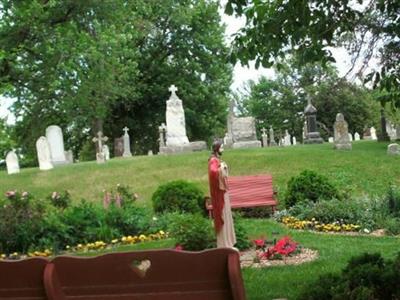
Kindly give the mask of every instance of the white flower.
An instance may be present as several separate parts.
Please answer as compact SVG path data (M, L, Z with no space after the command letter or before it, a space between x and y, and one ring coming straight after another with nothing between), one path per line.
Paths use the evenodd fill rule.
M366 228L363 229L364 233L371 233L369 232L371 231Z

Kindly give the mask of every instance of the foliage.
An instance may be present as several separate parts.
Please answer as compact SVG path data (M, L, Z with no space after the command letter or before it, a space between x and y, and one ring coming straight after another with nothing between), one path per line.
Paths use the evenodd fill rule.
M62 209L66 209L71 203L70 195L68 191L64 191L63 193L59 193L55 191L48 198L48 199L52 205L58 208Z
M333 135L333 126L336 114L340 112L344 114L345 118L349 125L349 132L353 133L357 132L361 134L366 126L378 126L378 106L374 102L369 91L338 77L337 70L330 65L324 68L319 64L309 64L300 66L296 60L292 59L278 70L276 78L272 79L261 77L257 83L250 82L248 94L244 94L241 100L243 106L248 113L256 118L258 132L264 127L273 126L276 137L282 136L286 130L299 141L303 138L302 133L304 118L303 112L307 102L305 94L311 95L313 105L318 109L317 120L320 126L320 132L325 139Z
M388 189L384 200L386 201L389 214L390 214L396 217L400 217L400 188L394 187L396 186L391 185Z
M399 217L395 218L391 217L389 217L385 219L384 224L385 232L391 235L399 235L400 233L400 219Z
M398 98L400 74L398 49L400 30L398 19L400 7L395 0L375 0L365 3L358 1L362 6L356 5L350 1L344 1L330 0L322 2L317 0L307 1L266 1L228 0L224 11L230 15L235 13L246 18L246 24L234 38L234 48L231 55L233 61L239 60L244 64L256 59L256 66L270 67L275 63L280 68L279 58L284 58L289 54L299 57L301 65L311 62L320 61L324 64L334 60L330 47L342 46L347 38L349 50L354 54L354 62L359 59L368 61L374 53L374 48L378 48L381 70L372 73L367 80L373 80L375 86L379 84L381 88L390 92L392 103L399 106ZM362 53L363 48L366 48L366 54Z
M342 271L340 276L333 274L327 274L322 276L315 282L304 289L300 299L391 299L395 299L400 296L400 292L398 288L398 279L400 275L400 252L397 256L394 261L390 260L384 260L380 253L371 254L365 253L350 260L347 265Z
M273 213L272 208L270 207L249 207L247 208L240 208L239 211L241 215L242 216L246 218L266 218L270 217Z
M288 236L284 236L284 237L277 241L273 247L266 248L265 240L263 244L261 239L255 241L257 248L263 249L258 256L259 259L271 259L269 260L281 259L286 256L290 256L299 252L301 247Z
M341 198L339 192L335 186L328 180L328 178L310 170L306 170L301 172L298 176L291 178L288 183L288 187L285 199L285 206L288 208L299 202L309 201L316 202L322 199L329 200L334 198L339 199Z
M120 137L123 126L129 126L131 135L136 137L132 146L133 153L145 153L150 148L156 151L159 124L165 121L165 100L169 97L168 86L173 83L179 87L179 95L184 101L188 135L190 139L207 139L223 130L226 114L227 95L232 75L232 67L226 62L227 48L224 42L224 29L220 22L217 1L191 0L178 1L174 0L152 1L134 0L67 2L61 0L18 2L2 0L0 4L1 19L0 28L0 90L7 85L7 95L16 99L12 109L17 116L16 137L24 155L35 158L34 142L42 134L47 126L55 123L62 128L67 148L72 150L77 158L87 140L101 128L108 137ZM87 159L90 146L86 145L84 153L79 157Z
M15 147L15 143L12 138L12 127L8 126L6 123L5 119L0 118L0 160L1 160L6 157L6 154Z
M137 194L132 191L128 185L124 185L118 184L117 185L115 189L111 189L111 191L109 192L105 190L104 193L103 204L104 208L108 208L110 204L112 204L118 207L126 207L130 206L137 200L138 196Z
M8 191L6 194L6 199L0 202L0 245L1 251L8 253L18 250L26 252L34 245L39 232L42 219L45 215L45 211L43 203L39 201L32 201L32 197L28 192Z
M154 211L157 213L172 212L176 211L181 212L194 213L203 211L204 204L204 200L202 191L193 183L187 181L181 180L175 180L159 186L152 196L152 200Z
M234 246L238 249L242 251L248 249L251 245L251 243L248 237L248 234L244 225L244 219L239 214L235 213L233 216L234 222L234 227L236 238L236 243Z
M171 235L175 240L177 244L181 246L184 250L197 251L215 247L215 239L213 230L210 222L205 218L199 214L183 214L181 215L176 215L172 221L171 225L169 229Z

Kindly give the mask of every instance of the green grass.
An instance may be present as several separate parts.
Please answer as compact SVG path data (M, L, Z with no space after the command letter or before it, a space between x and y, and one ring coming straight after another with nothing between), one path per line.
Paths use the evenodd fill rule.
M300 146L285 148L270 148L235 150L225 150L224 159L230 167L230 175L269 173L273 175L275 185L281 198L284 194L288 180L305 169L310 169L327 176L341 189L346 189L354 195L368 194L372 196L384 194L390 182L400 186L400 157L387 156L386 151L387 144L368 141L353 143L353 151L334 151L331 144ZM99 202L102 198L102 190L114 187L117 183L126 184L133 188L140 196L139 202L143 205L151 205L150 200L152 194L161 183L177 179L188 179L198 184L204 192L208 193L207 161L209 152L196 153L167 156L141 156L125 159L114 159L103 165L98 165L94 162L89 162L60 167L49 171L40 171L36 169L23 169L21 173L8 176L5 171L0 172L0 193L13 189L28 191L39 197L45 197L54 191L69 190L74 201L84 198ZM290 230L270 220L245 220L244 224L252 239L265 235L270 239L273 232L279 232L279 236L288 234L305 247L318 250L320 256L316 261L296 266L284 266L259 269L244 268L243 274L247 295L250 300L282 298L296 299L303 287L314 280L320 275L329 272L339 272L346 264L350 257L365 252L380 252L384 257L393 258L399 247L399 237L350 236L322 234ZM124 246L114 250L127 251L134 249L169 248L174 244L171 239L128 246Z

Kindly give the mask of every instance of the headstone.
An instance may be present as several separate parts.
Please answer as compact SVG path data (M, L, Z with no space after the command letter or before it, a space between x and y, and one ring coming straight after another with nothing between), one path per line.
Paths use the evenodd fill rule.
M97 147L96 148L97 152L96 155L96 159L97 163L105 163L106 158L103 152L103 142L106 142L108 139L108 137L102 135L104 134L100 131L97 133L97 137L95 137L91 140L95 143L97 143Z
M393 144L389 144L387 148L387 154L390 155L400 155L400 148L399 144L395 143L391 143Z
M186 134L185 121L185 117L182 102L176 94L177 88L172 84L168 90L172 93L168 101L167 99L166 112L166 127L165 131L166 139L164 146L163 133L161 127L159 128L160 138L160 154L167 154L176 153L197 151L206 150L207 146L205 142L201 141L189 142L188 138Z
M256 136L255 119L252 117L234 117L232 124L232 133L233 143L232 148L246 148L261 147L261 142L257 140Z
M293 135L292 142L293 140L293 145L296 145L297 143L296 137L294 136Z
M159 146L160 150L161 148L166 146L165 141L166 126L163 122L159 127ZM160 151L161 153L161 150Z
M6 156L5 160L6 162L7 170L8 174L15 174L20 172L18 157L14 151L9 151Z
M125 126L123 129L124 133L123 138L123 142L124 148L123 155L121 156L126 157L131 157L132 155L130 148L130 139L128 133L126 133L130 130Z
M46 137L42 136L36 141L37 157L38 155L39 169L42 170L48 170L53 168L53 165L51 161L51 157L50 148Z
M396 139L399 140L400 140L400 124L396 126Z
M370 128L365 128L363 134L363 139L366 140L371 140L371 132Z
M73 154L72 150L67 150L69 151L65 151L65 156L68 163L73 163L74 161Z
M371 139L373 140L377 140L376 129L373 127L372 126L370 130L371 134Z
M46 128L46 136L50 149L51 156L51 160L53 165L60 165L68 163L65 156L64 149L64 144L62 131L60 127L56 125L52 125Z
M104 159L107 160L105 161L110 160L110 153L108 145L104 144L102 147L102 151L104 156Z
M268 136L266 132L266 129L264 128L262 128L262 145L263 147L267 147L268 145Z
M354 135L354 139L355 141L359 141L360 139L360 135L357 131Z
M350 143L351 142L353 141L353 137L351 133L348 133Z
M153 156L153 151L151 150L148 151L148 156Z
M291 137L289 133L288 134L288 130L285 130L285 135L283 139L283 146L291 146Z
M270 126L269 133L269 144L272 148L272 146L276 146L277 145L275 141L274 132L273 128L271 127L273 126Z
M305 116L307 125L306 130L304 143L307 144L323 143L323 141L317 128L317 117L316 119L317 109L312 105L310 96L308 99L308 103L304 111Z
M334 138L333 137L329 137L328 140L329 143L334 143Z
M114 141L114 157L121 157L123 155L124 149L124 142L123 137L119 138L115 138Z
M166 115L166 124L167 128L166 135L166 146L181 146L190 143L186 134L185 121L185 117L182 102L176 94L177 89L175 85L171 85L169 89L171 93L169 100L167 100Z
M345 120L343 114L339 113L336 116L336 120L334 124L334 149L343 150L350 150L352 149L352 145L350 139L351 134L348 131L348 124Z
M397 139L397 135L395 126L389 122L386 122L386 128L387 134L388 134L391 141L393 141Z

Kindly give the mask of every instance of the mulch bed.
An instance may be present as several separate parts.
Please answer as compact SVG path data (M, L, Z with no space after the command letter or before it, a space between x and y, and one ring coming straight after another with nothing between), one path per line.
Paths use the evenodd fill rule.
M318 258L318 251L306 248L301 248L301 252L291 256L283 257L283 260L273 260L263 259L256 263L254 260L257 254L257 251L253 248L246 251L240 253L240 262L242 268L250 267L255 268L261 268L275 266L298 265L300 264L313 261Z

